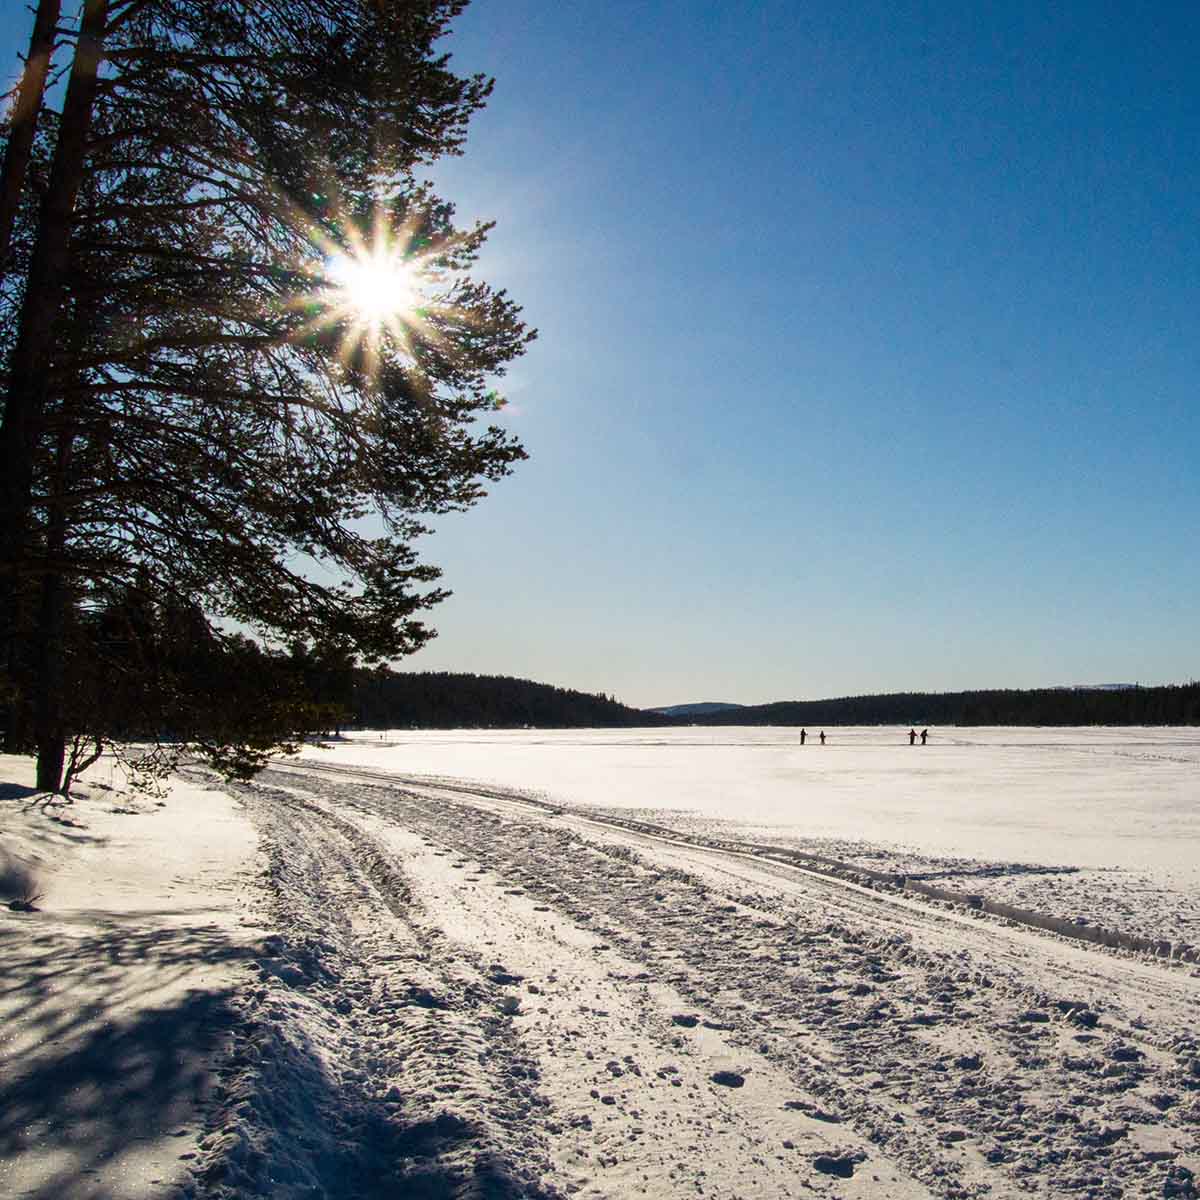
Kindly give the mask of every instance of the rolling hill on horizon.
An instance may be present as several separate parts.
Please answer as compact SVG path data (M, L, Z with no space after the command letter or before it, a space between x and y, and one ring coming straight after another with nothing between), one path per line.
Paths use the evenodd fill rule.
M656 706L643 710L671 717L679 717L697 715L706 715L717 712L743 708L743 705L724 702L697 702L665 706Z

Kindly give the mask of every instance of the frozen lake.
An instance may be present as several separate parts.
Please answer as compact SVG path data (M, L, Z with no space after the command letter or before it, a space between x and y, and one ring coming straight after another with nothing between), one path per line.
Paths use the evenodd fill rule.
M404 773L439 775L496 783L568 802L632 809L666 810L759 827L785 837L853 839L927 854L1141 871L1187 891L1200 887L1200 730L1156 728L934 728L928 745L909 747L906 730L876 727L828 728L828 744L799 745L799 729L686 727L648 730L406 731L352 735L332 750L308 749L305 756Z

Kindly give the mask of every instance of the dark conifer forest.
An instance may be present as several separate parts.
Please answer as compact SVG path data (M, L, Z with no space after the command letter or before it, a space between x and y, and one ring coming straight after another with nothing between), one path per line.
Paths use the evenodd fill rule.
M613 699L510 677L432 672L418 673L383 671L355 673L351 711L359 723L369 728L518 728L627 727L671 724L666 717L621 705Z
M1058 726L1101 725L1200 725L1200 682L1181 685L1108 689L1091 688L993 689L946 693L901 693L806 701L786 701L722 711L691 719L688 723L712 725L866 725L876 724L981 726L985 725Z
M305 670L305 683L313 701L343 711L347 722L369 728L509 728L652 727L689 725L740 726L936 725L943 726L1020 725L1200 725L1200 683L1155 687L1006 690L993 689L951 693L901 693L805 701L789 701L728 709L702 715L674 716L625 706L614 699L510 677L440 672L367 671L344 666L339 670Z

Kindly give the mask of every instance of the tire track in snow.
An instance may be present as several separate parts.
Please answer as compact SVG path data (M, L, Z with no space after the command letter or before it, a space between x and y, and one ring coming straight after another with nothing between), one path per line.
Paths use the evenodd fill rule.
M414 830L470 858L597 935L697 1006L733 1042L788 1073L796 1087L871 1140L879 1157L912 1173L938 1195L1008 1194L1161 1195L1170 1165L1193 1141L1196 1124L1195 1045L1184 1030L1135 1024L1112 1008L1098 1013L1099 997L1048 993L1036 939L1013 939L943 914L899 913L878 896L792 875L782 889L777 868L756 872L751 893L744 871L718 873L706 862L713 854L686 848L674 852L692 859L692 871L661 862L662 849L598 840L553 815L552 807L514 804L513 797L470 786L452 800L449 784L389 788L335 785L288 771L285 775L341 807ZM1110 956L1090 956L1114 971L1130 965ZM1161 972L1166 993L1177 978Z
M571 946L548 935L533 960L542 983L517 1001L513 1028L522 1030L520 1052L527 1060L536 1050L539 1088L554 1097L553 1108L542 1114L556 1165L549 1179L568 1193L596 1197L644 1194L657 1197L705 1195L743 1198L796 1196L825 1178L813 1163L844 1171L865 1156L863 1138L778 1103L778 1091L796 1095L788 1080L761 1068L753 1071L717 1029L676 1027L658 1006L671 989L649 985L632 963L622 970L612 954L591 964L573 921L561 922ZM433 878L422 874L424 906L453 929L462 946L487 948L477 961L491 976L521 986L527 977L510 973L512 952L529 954L530 926L548 908L516 897L527 890L520 876L495 877L496 890L478 898L475 912L455 903L453 894L431 900ZM375 820L359 807L360 842L377 850L389 845L409 876L425 844L405 828ZM930 1195L882 1160L841 1187L845 1197L876 1196L881 1183L898 1200ZM318 788L314 804L335 828L344 825L348 807ZM710 1080L718 1067L746 1071L733 1101L730 1088ZM445 850L426 850L424 857L448 875ZM655 1088L677 1101L667 1106L647 1094ZM494 961L499 944L507 945L504 963ZM439 970L438 954L427 962L432 974ZM466 861L455 861L448 870L465 869ZM586 931L583 942L596 943L595 935Z
M965 949L991 936L991 951L1021 968L1031 953L1045 955L1061 975L1075 986L1128 994L1131 1010L1147 1004L1170 1007L1180 1023L1192 1020L1200 1003L1200 972L1138 955L1062 938L1051 932L991 916L973 909L920 898L909 893L859 884L853 866L841 872L810 870L797 862L782 862L771 852L764 855L758 848L659 829L621 816L579 812L545 799L496 786L449 779L396 775L346 766L307 763L300 769L337 779L355 779L418 790L421 794L494 804L500 812L543 811L590 836L607 836L693 869L698 862L707 863L709 870L752 882L766 875L776 881L809 881L802 887L835 896L839 907L860 913L863 918L906 931L914 922L939 928L946 937Z
M456 954L439 932L411 922L412 899L397 864L354 824L287 792L255 785L239 790L260 832L267 863L262 880L268 912L279 932L265 940L256 982L244 991L233 1052L224 1067L223 1102L202 1145L194 1195L204 1200L318 1195L337 1200L397 1193L430 1199L549 1200L561 1194L539 1182L549 1172L544 1146L536 1133L536 1069L517 1048L497 985Z

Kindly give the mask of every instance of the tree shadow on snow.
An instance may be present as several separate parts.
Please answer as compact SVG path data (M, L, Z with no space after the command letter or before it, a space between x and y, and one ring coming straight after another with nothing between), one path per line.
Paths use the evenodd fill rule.
M0 1069L0 1190L11 1184L27 1200L109 1200L122 1193L122 1160L143 1143L165 1142L178 1132L180 1150L190 1149L200 1120L219 1145L192 1161L200 1194L264 1198L284 1191L347 1200L403 1195L410 1200L548 1200L552 1195L503 1156L504 1147L473 1119L434 1099L391 1103L354 1072L331 1074L321 1049L308 1040L312 1020L291 1020L284 986L181 992L197 967L250 959L255 949L236 944L217 926L162 926L172 914L141 913L77 931L68 925L30 936L27 928L0 929L0 1016L9 1054ZM167 1149L161 1188L165 1194L184 1165ZM335 991L310 1000L334 1005Z
M5 782L0 784L0 801L26 799L43 795L38 789L17 784Z
M80 935L65 923L55 930L29 935L28 928L16 924L0 930L0 1004L6 1010L20 1013L23 1026L31 1029L42 1043L66 1044L87 1026L108 1017L118 1006L149 1005L146 989L169 990L198 967L249 958L252 949L232 943L227 933L216 926L146 927L146 921L171 916L167 913L140 913L131 918L109 917L97 932L94 918Z
M20 1179L26 1200L101 1198L114 1194L102 1177L119 1169L121 1158L140 1143L167 1137L185 1125L193 1129L207 1097L210 1064L233 1020L228 991L178 991L179 979L198 965L230 960L247 954L214 928L130 929L117 925L83 938L52 932L33 938L5 931L0 937L0 960L5 968L0 990L1 1011L21 1015L8 1029L10 1038L22 1037L21 1054L12 1054L0 1075L0 1179ZM176 992L161 1004L140 990L172 985Z

